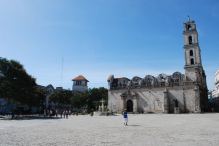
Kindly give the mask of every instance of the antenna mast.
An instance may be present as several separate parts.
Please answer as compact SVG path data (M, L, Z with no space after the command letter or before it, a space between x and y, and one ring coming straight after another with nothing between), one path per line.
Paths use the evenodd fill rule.
M64 59L62 55L61 62L61 76L60 85L62 88L63 84L63 69Z

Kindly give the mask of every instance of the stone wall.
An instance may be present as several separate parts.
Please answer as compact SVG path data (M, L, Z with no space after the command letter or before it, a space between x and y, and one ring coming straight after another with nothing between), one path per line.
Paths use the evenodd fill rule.
M178 87L166 88L156 88L146 89L148 88L133 89L129 90L131 94L126 94L125 100L122 96L124 93L128 93L128 89L113 90L109 90L108 95L108 107L110 111L115 112L122 113L120 112L124 111L122 110L128 108L123 104L129 100L137 100L137 113L174 113L177 106L177 110L182 113L185 112L197 112L199 109L199 101L199 97L194 89L194 86L186 87L180 86L176 86ZM167 99L165 103L165 100L165 94L167 94Z

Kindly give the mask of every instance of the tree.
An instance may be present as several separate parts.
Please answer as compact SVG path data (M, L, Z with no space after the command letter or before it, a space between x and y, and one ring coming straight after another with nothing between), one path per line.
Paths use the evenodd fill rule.
M67 107L69 107L71 105L71 101L72 93L70 90L56 90L50 97L50 102L54 103L57 107L58 105L58 108Z
M14 60L8 60L4 58L0 58L0 69L1 73L5 76L0 79L0 97L7 99L7 100L16 104L19 105L19 104L24 105L28 105L29 107L34 106L40 104L40 100L37 95L39 95L37 92L36 87L37 85L35 80L32 76L27 73L23 66L18 62Z
M102 87L98 88L95 88L89 89L88 93L89 91L88 106L88 111L97 110L97 108L100 104L100 102L102 99L106 101L105 102L107 105L108 97L108 90L106 88Z
M106 104L107 104L108 96L108 90L106 88L102 87L98 88L93 88L88 90L88 92L82 93L78 92L74 93L73 94L71 98L71 105L73 108L80 109L86 109L88 113L94 110L97 110L97 108L100 104L100 100L104 99Z
M84 92L86 93L73 93L73 96L71 98L71 104L74 109L79 109L77 110L82 109L86 109L87 107L88 96L88 92Z

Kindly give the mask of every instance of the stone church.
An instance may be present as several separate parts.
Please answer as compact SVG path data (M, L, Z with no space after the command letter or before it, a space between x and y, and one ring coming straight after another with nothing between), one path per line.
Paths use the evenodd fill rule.
M120 78L116 78L112 75L109 76L107 81L109 86L108 95L108 109L112 112L120 113L124 110L133 113L198 113L206 111L207 109L208 98L207 93L208 91L206 81L206 77L205 72L202 65L201 54L198 38L198 33L196 27L195 21L189 20L184 23L184 32L183 30L184 43L185 67L184 65L185 75L179 72L175 72L171 75L161 74L156 77L151 75L147 75L143 78L136 76L131 79L124 77Z

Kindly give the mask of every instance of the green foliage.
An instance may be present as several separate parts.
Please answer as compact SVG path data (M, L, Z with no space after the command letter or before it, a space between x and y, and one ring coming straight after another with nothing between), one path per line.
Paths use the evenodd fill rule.
M9 60L2 58L0 58L0 70L4 75L4 77L0 79L0 97L2 97L7 99L10 101L22 104L27 104L25 105L33 106L36 104L40 104L40 101L38 101L37 94L34 93L38 92L36 90L36 84L35 80L32 76L28 75L22 65L18 62L13 60Z
M40 88L37 88L37 86L34 90L33 94L34 94L33 98L32 99L32 105L34 105L34 106L43 108L43 104L46 97L46 94L44 90Z
M108 90L106 88L102 87L98 88L95 88L89 89L88 93L89 95L87 106L88 106L88 111L97 110L97 108L100 104L100 102L102 99L106 102L104 103L107 104L108 98Z
M62 90L60 91L56 91L48 98L50 98L50 102L52 102L58 106L60 107L63 106L70 105L71 103L72 92L68 90Z
M89 97L88 92L84 92L86 93L74 93L71 99L71 103L72 107L79 109L84 108L88 107L87 106L87 101Z
M107 104L107 96L108 90L102 87L100 88L95 88L89 89L89 91L84 93L76 92L72 93L72 91L65 90L59 91L55 91L50 97L50 102L52 102L57 106L55 107L60 108L65 107L70 105L72 108L73 109L82 110L80 109L86 110L89 112L95 110L97 110L97 108L100 104L100 100L104 99L106 103L104 104Z

